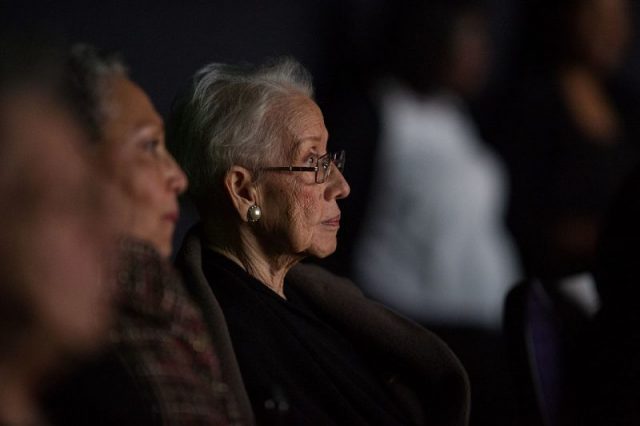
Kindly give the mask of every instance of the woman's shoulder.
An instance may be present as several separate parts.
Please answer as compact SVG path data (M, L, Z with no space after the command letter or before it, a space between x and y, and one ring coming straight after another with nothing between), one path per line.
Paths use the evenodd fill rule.
M361 301L366 301L368 300L358 286L348 278L335 274L327 269L315 264L309 263L298 263L287 273L287 284L296 288L306 298L315 304L326 305L330 305L338 303L342 300L350 300L357 299Z
M310 264L298 264L288 273L288 284L296 287L298 293L304 297L320 316L325 319L357 346L363 348L371 357L384 359L384 365L392 369L397 368L400 377L421 378L424 387L432 391L436 389L447 389L443 398L452 407L456 407L451 414L451 424L463 424L468 416L469 398L469 382L465 371L457 358L444 342L435 335L418 324L366 297L351 280L338 276L319 266Z

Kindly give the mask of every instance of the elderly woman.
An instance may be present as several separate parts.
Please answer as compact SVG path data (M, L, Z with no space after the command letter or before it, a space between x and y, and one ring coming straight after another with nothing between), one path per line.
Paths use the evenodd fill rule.
M186 293L180 279L167 261L171 251L172 236L178 216L178 195L186 189L187 179L165 148L163 121L142 89L128 78L125 67L117 57L102 53L88 46L76 46L71 53L69 62L71 81L69 93L79 115L84 118L85 126L94 139L91 149L100 171L119 187L122 197L118 212L124 222L120 264L118 268L116 323L110 334L110 345L98 358L52 392L49 405L55 424L227 424L233 417L233 410L220 377L219 365L201 314Z
M188 235L177 258L188 285L214 327L213 339L241 408L253 414L258 424L439 424L454 425L467 423L469 390L465 371L452 353L437 337L417 325L366 299L351 283L314 266L298 264L304 257L326 257L335 250L341 212L336 201L348 196L350 189L342 174L346 154L327 151L328 133L320 110L314 101L310 77L303 67L291 60L256 68L245 68L211 63L196 74L190 90L177 106L171 122L170 147L191 181L190 193L203 221Z

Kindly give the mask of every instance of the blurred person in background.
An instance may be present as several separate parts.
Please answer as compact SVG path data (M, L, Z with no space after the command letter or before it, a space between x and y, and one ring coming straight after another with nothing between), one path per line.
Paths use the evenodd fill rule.
M328 152L328 134L322 113L314 100L309 73L295 61L286 59L258 67L244 67L215 63L198 70L189 89L177 105L170 120L169 145L190 178L189 193L198 208L202 222L188 234L176 259L192 292L217 327L215 345L237 379L230 382L240 402L246 401L258 424L416 424L461 425L468 423L468 382L463 368L445 344L431 333L364 297L353 284L319 267L299 263L307 257L325 258L335 252L341 215L338 202L349 195L350 189L343 175L345 152Z
M69 108L63 95L63 67L60 46L52 46L37 37L24 37L14 35L0 37L0 195L0 270L2 277L0 288L0 424L20 425L45 423L37 400L45 380L59 369L95 348L106 336L111 316L110 266L115 245L115 227L109 218L107 189L92 171L85 151L86 135Z
M479 137L463 100L481 88L490 58L484 8L478 1L460 1L450 2L402 2L392 4L388 27L389 78L380 85L379 98L383 128L383 142L377 155L374 200L371 204L358 250L356 267L363 285L369 293L418 320L433 323L468 325L497 328L500 322L501 306L507 287L517 278L517 261L503 225L502 212L506 190L502 165Z
M472 424L510 424L509 383L502 364L505 358L500 332L504 299L508 290L519 277L519 261L515 247L506 228L506 203L508 188L505 168L496 154L481 138L466 103L482 88L491 62L491 44L488 31L488 8L483 2L474 0L440 0L416 2L408 0L388 3L386 34L386 72L376 90L382 127L381 144L376 153L370 203L366 211L354 256L357 281L366 293L437 332L456 352L469 372L472 388Z
M97 168L121 193L122 208L119 212L123 223L117 269L117 291L115 324L110 331L108 346L96 357L51 387L46 398L48 411L53 424L77 424L108 425L205 424L210 425L237 424L242 422L223 382L221 368L201 313L187 294L180 277L168 262L175 225L179 215L177 196L187 188L187 179L165 147L163 122L145 92L128 77L126 67L117 55L100 51L88 45L75 45L69 56L68 64L69 79L68 94L91 139L85 148L91 152Z
M521 2L522 34L514 52L511 79L479 116L488 139L493 141L507 164L512 183L508 221L520 251L526 276L540 279L548 287L553 299L553 308L563 320L562 326L554 331L563 334L563 348L569 360L552 389L563 397L558 413L569 418L574 414L574 397L581 391L592 392L597 385L600 374L608 375L607 364L622 363L623 355L614 353L623 347L621 338L615 345L608 339L603 340L589 328L589 316L598 303L591 274L596 258L596 243L599 238L601 217L622 181L640 158L638 147L640 104L637 88L622 79L619 74L628 50L631 33L631 3L627 0L544 0L535 2ZM582 371L584 362L603 352L610 358L599 371L595 367ZM587 413L602 408L595 399L578 409ZM603 292L603 310L598 316L603 319L614 305L604 308L605 301ZM618 386L610 375L609 389ZM582 347L582 340L585 335L589 344ZM575 393L574 378L579 383ZM604 420L598 424L615 424ZM599 417L593 414L591 422Z
M484 10L480 2L470 0L394 3L391 7L388 37L389 66L388 79L382 83L378 94L383 132L376 160L372 196L356 253L356 270L359 281L369 294L423 323L470 326L497 329L500 323L502 302L508 288L518 276L518 263L504 224L503 211L507 188L502 164L480 138L465 107L465 97L470 96L481 87L490 56Z
M631 35L631 6L629 0L550 0L523 3L523 34L514 56L517 60L503 94L496 97L481 116L486 135L495 142L509 169L512 185L508 221L521 253L526 274L549 279L556 279L586 272L593 267L599 220L620 182L640 158L637 141L639 128L640 104L637 90L618 77L618 73L625 58Z

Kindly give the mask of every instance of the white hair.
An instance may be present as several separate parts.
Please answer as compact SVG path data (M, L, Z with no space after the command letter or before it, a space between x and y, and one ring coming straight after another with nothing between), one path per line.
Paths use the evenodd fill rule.
M196 73L189 89L173 109L168 126L168 144L176 159L189 178L189 193L199 209L209 206L219 206L223 199L222 194L224 176L233 165L240 165L252 171L256 180L260 179L260 167L266 159L272 158L279 153L283 155L283 120L279 116L288 100L295 96L314 97L310 73L300 64L291 58L284 58L270 64L257 67L238 66L219 63L213 63L205 66Z

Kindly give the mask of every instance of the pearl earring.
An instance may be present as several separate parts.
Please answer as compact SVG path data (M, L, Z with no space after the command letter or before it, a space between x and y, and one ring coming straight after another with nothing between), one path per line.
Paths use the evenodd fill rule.
M255 204L251 206L250 206L247 212L247 219L249 223L254 223L258 222L261 218L262 214L260 207Z

